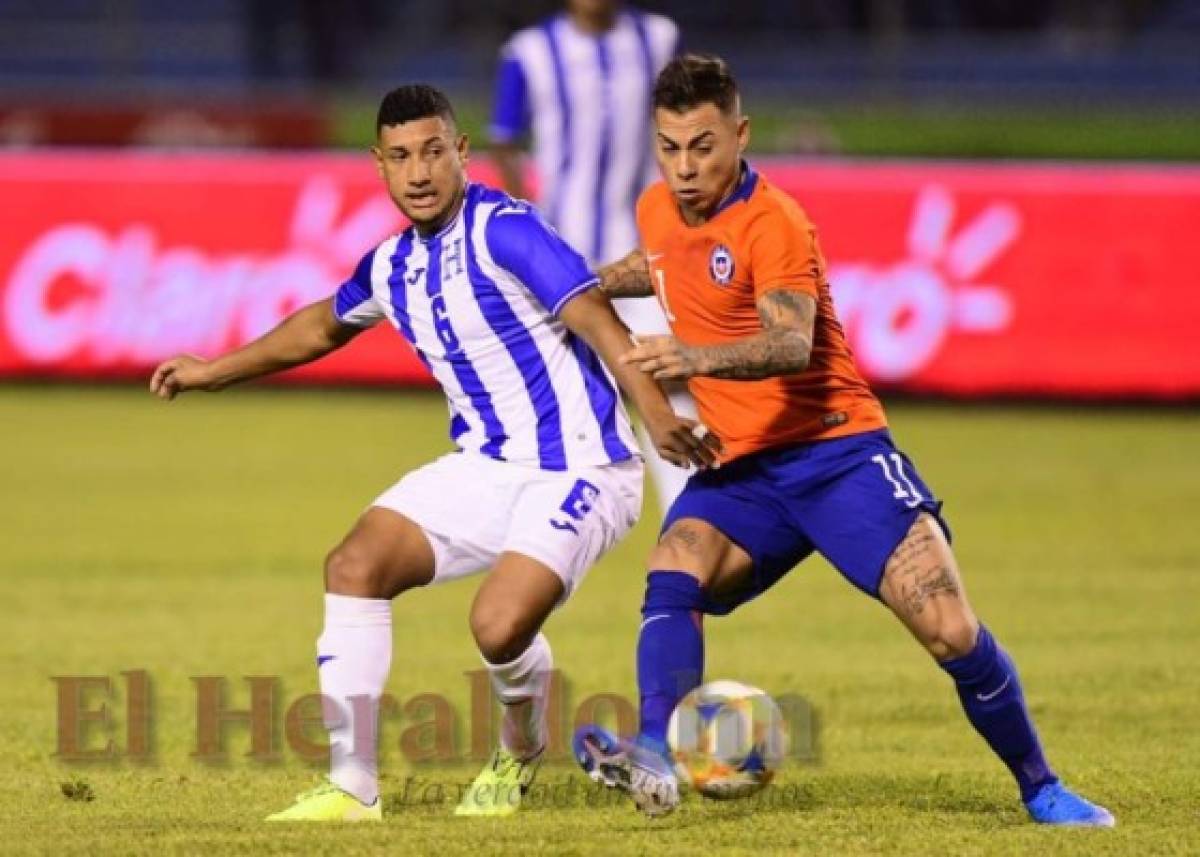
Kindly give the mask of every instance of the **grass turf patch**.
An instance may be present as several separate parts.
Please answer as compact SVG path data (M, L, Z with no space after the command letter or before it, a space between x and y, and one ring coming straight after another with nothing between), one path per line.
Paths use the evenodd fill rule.
M321 620L321 560L366 503L403 473L447 449L444 404L429 394L244 389L161 404L137 388L0 387L4 519L0 547L8 604L0 740L4 849L11 852L306 853L519 851L526 853L929 853L1193 853L1200 848L1195 797L1200 791L1200 744L1196 731L1200 532L1192 520L1200 498L1200 467L1187 451L1200 426L1195 411L898 405L890 410L895 436L944 500L971 601L1018 663L1050 759L1067 781L1118 814L1116 831L1044 830L1028 824L1007 773L965 723L950 684L885 611L853 590L821 560L811 561L736 615L707 622L708 673L806 697L818 716L817 760L785 767L776 786L759 801L713 803L691 795L679 813L653 824L593 789L565 758L544 767L531 806L508 821L463 820L450 815L458 791L479 768L469 753L472 672L479 667L465 619L476 579L413 592L395 605L395 653L389 689L398 703L381 728L386 823L377 827L267 827L261 817L284 806L324 768L288 749L282 713L317 686L311 659ZM563 729L583 700L601 692L634 698L634 652L645 554L657 524L649 513L630 537L603 560L546 630L569 683ZM112 694L91 691L90 707L107 700L111 723L87 726L88 747L126 746L126 671L145 670L152 697L148 760L69 762L54 757L60 725L53 676L109 676ZM249 705L248 675L275 678L274 759L255 761L246 725L230 725L222 759L194 759L197 735L195 676L225 676L230 707ZM408 704L421 693L439 693L454 711L457 758L422 764L401 752L406 733L415 741L429 712Z

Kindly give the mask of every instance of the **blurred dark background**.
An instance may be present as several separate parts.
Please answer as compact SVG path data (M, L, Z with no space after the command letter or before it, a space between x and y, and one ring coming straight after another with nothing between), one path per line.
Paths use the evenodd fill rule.
M686 48L719 52L729 59L746 89L761 150L819 153L980 156L1196 159L1200 154L1200 5L1196 0L771 0L647 0L640 8L666 13L680 25ZM551 0L293 0L0 0L0 145L72 144L358 146L370 139L373 107L380 93L401 81L424 80L444 86L457 101L468 130L477 132L486 115L496 52L509 33L561 7Z

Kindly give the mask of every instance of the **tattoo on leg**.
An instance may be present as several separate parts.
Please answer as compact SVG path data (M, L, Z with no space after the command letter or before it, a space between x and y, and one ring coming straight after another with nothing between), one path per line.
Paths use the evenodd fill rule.
M960 590L954 574L937 555L937 543L933 535L923 528L910 534L897 548L889 560L886 575L898 596L898 601L909 615L921 615L929 599L944 594L957 596Z
M682 549L690 553L699 555L702 551L701 542L701 534L695 529L685 524L671 528L666 538Z
M935 546L935 541L932 535L926 532L919 532L908 537L898 546L889 561L888 574L898 578L909 578L918 573L929 564L927 559Z
M943 593L958 596L959 589L953 575L947 567L941 565L919 577L909 585L902 585L902 596L905 607L911 615L920 615L929 599Z

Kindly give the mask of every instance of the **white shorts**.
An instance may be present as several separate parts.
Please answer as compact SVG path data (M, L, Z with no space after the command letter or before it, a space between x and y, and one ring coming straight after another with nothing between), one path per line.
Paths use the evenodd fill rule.
M564 582L564 601L579 584L589 568L634 527L642 506L643 465L640 459L560 472L504 462L471 453L450 453L412 472L382 494L371 505L397 511L420 526L430 541L435 557L434 583L455 579L490 569L501 553L512 551L526 555L548 566Z

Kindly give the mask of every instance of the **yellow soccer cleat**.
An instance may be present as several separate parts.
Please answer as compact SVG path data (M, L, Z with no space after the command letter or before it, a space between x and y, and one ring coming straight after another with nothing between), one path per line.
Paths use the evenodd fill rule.
M519 808L522 798L532 783L541 763L541 752L527 760L521 761L501 747L495 753L465 793L455 812L455 816L482 817L503 817L513 814Z
M287 809L267 817L265 821L316 821L335 822L382 821L381 800L378 796L372 805L365 805L327 779L313 788L296 796L296 802Z

